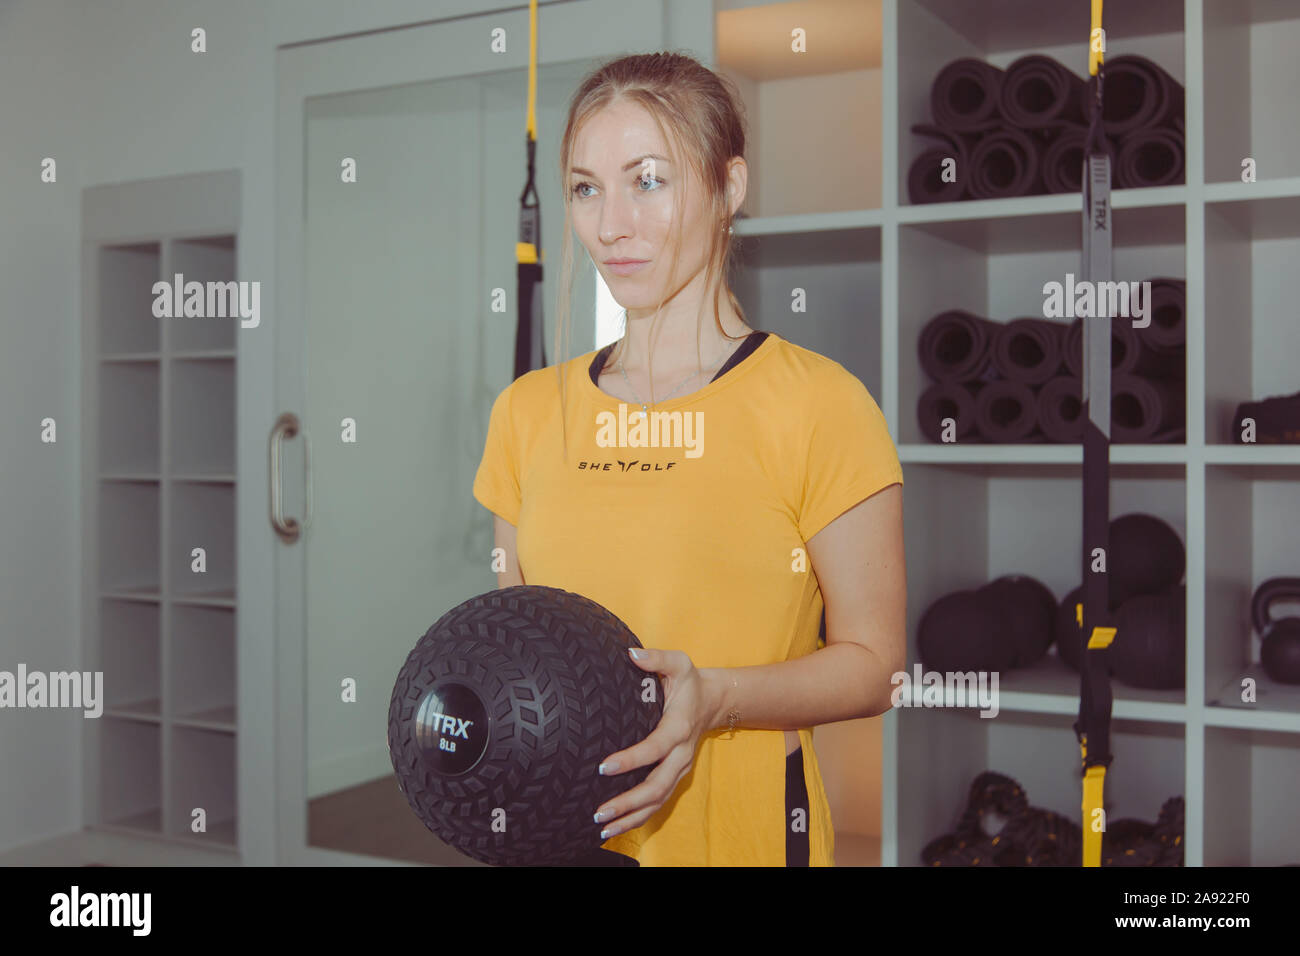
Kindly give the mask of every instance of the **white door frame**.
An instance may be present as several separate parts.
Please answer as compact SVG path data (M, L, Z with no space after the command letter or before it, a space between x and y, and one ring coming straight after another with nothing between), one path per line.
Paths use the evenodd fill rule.
M283 47L277 50L276 159L276 224L275 407L272 419L285 410L300 414L305 404L305 235L305 118L308 98L522 68L528 65L529 14L527 4L510 10L451 18L430 24L361 35L335 41ZM407 865L397 861L310 847L306 842L305 546L303 537L291 545L275 542L275 770L277 862L282 865ZM682 10L681 0L568 0L539 4L538 66L611 55L664 49L666 9ZM284 478L286 501L301 500L302 457L298 438L285 441ZM507 52L489 53L492 29L506 30ZM521 105L519 126L521 146L527 113ZM693 0L711 15L712 5ZM696 16L681 27L700 26Z

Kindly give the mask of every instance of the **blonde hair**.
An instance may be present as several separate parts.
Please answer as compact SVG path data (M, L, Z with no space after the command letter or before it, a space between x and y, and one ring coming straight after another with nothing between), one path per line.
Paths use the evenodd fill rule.
M564 198L565 220L555 335L555 363L559 380L565 461L568 457L564 375L572 316L573 256L570 179L574 141L583 124L598 111L623 98L646 108L669 146L669 158L681 169L683 158L703 187L712 221L720 224L714 232L706 267L706 294L712 301L715 324L724 338L733 339L722 328L719 306L719 285L743 322L744 311L724 279L734 260L734 248L738 239L730 233L731 214L728 196L728 162L734 157L743 157L745 144L744 121L733 85L689 56L672 52L624 56L599 66L585 78L573 96L560 149L561 192ZM669 272L669 287L675 281L681 248L683 210L680 203L674 216L673 257ZM699 347L702 313L697 311L697 359L703 372ZM608 358L611 364L626 346L622 338ZM652 323L657 321L667 296L659 301Z

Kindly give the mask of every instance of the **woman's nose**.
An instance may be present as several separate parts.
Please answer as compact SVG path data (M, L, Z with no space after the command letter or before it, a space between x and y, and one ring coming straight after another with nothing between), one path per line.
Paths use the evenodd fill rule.
M615 199L611 199L603 204L598 233L601 240L607 243L611 243L622 237L631 234L632 218L630 209L624 204Z

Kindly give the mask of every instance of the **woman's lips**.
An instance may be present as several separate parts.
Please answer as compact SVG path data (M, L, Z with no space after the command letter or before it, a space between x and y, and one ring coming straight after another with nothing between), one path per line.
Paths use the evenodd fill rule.
M607 268L616 275L621 276L629 276L641 270L649 264L645 259L640 261L618 262L606 262Z

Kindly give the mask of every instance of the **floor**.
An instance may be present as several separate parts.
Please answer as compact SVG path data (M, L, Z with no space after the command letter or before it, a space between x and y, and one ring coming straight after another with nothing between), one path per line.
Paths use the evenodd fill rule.
M317 847L413 862L457 866L484 866L443 844L417 818L397 786L394 778L390 776L308 801L308 844ZM836 859L838 867L867 867L880 865L880 837L836 832ZM359 826L357 820L368 821Z

